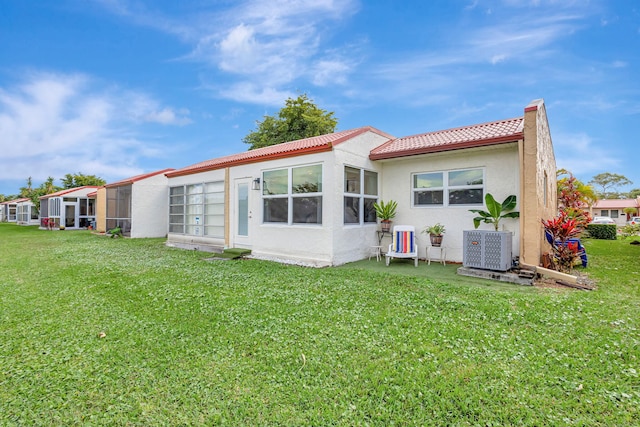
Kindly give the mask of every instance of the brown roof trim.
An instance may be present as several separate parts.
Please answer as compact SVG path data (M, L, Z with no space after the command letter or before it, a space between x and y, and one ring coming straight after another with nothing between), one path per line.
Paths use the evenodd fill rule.
M333 147L331 142L324 145L291 151L287 151L268 155L261 157L251 157L243 159L231 159L217 163L204 165L200 167L192 167L182 170L178 170L164 174L169 178L173 177L190 175L210 171L221 169L232 166L236 166L266 161L299 156L302 155L312 154L331 151ZM231 156L235 158L237 156Z
M103 187L109 188L132 184L135 182L142 180L161 174L165 174L176 169L172 168L167 168L162 170L147 173L138 175L128 178L112 183L107 184Z
M263 162L273 160L331 151L333 147L368 132L371 132L392 140L394 137L371 126L365 126L358 128L350 129L329 134L292 141L234 154L197 163L165 174L168 178L188 175L220 169L233 166ZM336 134L343 134L337 138Z
M97 190L101 186L83 186L79 187L76 187L59 191L55 193L48 194L43 196L40 196L39 199L43 199L47 198L56 197L62 196L69 193L83 189L89 188L93 188Z
M370 160L380 160L426 154L452 151L471 148L475 148L509 143L516 142L524 137L523 133L503 137L487 139L483 140L467 141L459 143L437 146L425 147L409 150L392 152L388 153L372 154L369 155Z

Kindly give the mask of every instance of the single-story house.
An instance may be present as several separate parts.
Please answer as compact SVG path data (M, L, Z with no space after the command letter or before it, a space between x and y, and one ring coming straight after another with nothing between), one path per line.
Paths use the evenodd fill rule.
M523 115L515 118L400 138L396 138L373 127L363 127L271 146L202 162L166 173L169 189L169 223L167 244L171 246L216 251L226 248L248 248L255 257L320 266L338 265L368 257L372 247L379 244L379 231L373 205L378 200L395 200L398 204L398 212L393 224L412 225L418 230L437 222L446 225L445 241L447 261L461 262L463 257L463 230L473 229L473 213L468 209L484 209L484 195L490 192L499 201L512 194L517 196L520 218L503 220L503 228L513 232L513 254L526 264L538 265L546 244L540 219L553 217L557 212L556 165L544 102L536 99L525 107ZM428 235L418 234L419 251L426 252Z
M108 184L91 194L96 200L96 231L103 232L119 227L124 236L135 238L154 237L166 237L168 229L168 179L165 174L175 169L165 169L157 171L139 175Z
M19 198L0 203L0 210L2 211L0 215L2 222L10 222L17 223L18 219L18 204L31 200L27 198Z
M44 228L56 228L77 229L89 228L95 221L95 199L88 196L91 193L96 191L99 186L84 186L68 189L66 189L40 197L40 226Z
M23 198L16 201L16 223L20 225L39 225L39 214L38 210L32 200L28 198Z
M636 199L608 199L598 200L591 208L591 212L593 216L604 216L612 218L615 221L617 225L625 225L631 216L636 216L640 215L640 196ZM635 213L631 215L625 213L624 208L635 208Z

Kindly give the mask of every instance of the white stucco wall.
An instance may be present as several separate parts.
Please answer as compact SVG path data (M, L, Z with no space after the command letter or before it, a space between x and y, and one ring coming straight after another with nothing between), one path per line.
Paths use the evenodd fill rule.
M484 191L490 193L499 201L514 193L519 201L515 210L519 210L520 198L520 179L517 142L488 147L462 150L453 152L423 155L384 161L382 171L382 199L386 201L392 199L398 202L398 213L392 224L397 225L414 225L418 233L419 257L425 257L429 236L419 232L426 226L441 222L446 228L443 244L446 248L446 260L462 263L463 230L473 229L473 219L476 215L468 209L487 209L483 206L412 207L411 180L411 173L443 171L476 168L483 168L485 180ZM513 232L513 256L519 255L519 226L518 219L505 219L500 222L502 230ZM494 229L492 224L481 224L479 229Z
M227 202L228 214L226 220L227 240L169 233L168 238L169 245L207 250L226 247L242 247L251 249L254 257L318 266L338 265L368 257L371 247L376 241L376 225L344 225L343 214L343 185L345 165L374 170L379 169L381 165L372 163L368 158L370 150L388 139L373 132L367 132L348 141L336 145L332 151L235 166L228 169ZM321 164L323 168L323 221L322 225L310 224L286 224L264 223L261 192L249 189L249 209L251 213L249 223L249 238L236 236L237 222L236 184L240 180L250 183L254 179L262 176L262 171L315 164ZM169 178L169 186L224 180L226 171L221 169L197 174ZM379 192L382 187L380 175Z
M131 238L145 238L166 237L168 230L168 178L163 174L158 174L132 183Z

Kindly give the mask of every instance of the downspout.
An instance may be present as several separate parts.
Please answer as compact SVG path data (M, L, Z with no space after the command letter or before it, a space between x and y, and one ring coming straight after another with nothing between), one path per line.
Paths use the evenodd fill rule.
M224 183L224 249L229 248L230 239L230 235L229 231L230 227L230 217L229 219L230 211L230 188L231 188L229 180L230 176L230 168L226 166L225 170Z
M521 197L520 204L520 210L521 214L519 220L519 251L521 262L523 257L525 248L524 242L525 238L525 228L524 224L526 223L526 210L523 210L522 207L526 206L525 202L525 175L524 152L524 139L520 139L518 142L518 149L520 182L520 193Z

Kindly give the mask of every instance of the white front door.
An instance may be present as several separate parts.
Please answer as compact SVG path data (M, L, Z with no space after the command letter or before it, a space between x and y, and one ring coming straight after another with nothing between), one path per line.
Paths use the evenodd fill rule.
M251 185L251 178L243 178L235 181L235 202L233 218L234 246L248 248L251 246L250 234L251 224L253 214L250 209Z

